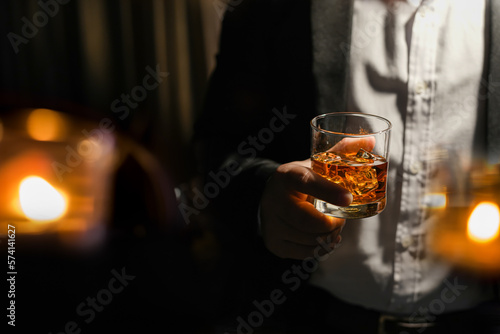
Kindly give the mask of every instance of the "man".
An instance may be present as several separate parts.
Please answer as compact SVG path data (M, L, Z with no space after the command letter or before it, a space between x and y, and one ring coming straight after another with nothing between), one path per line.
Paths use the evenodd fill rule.
M449 0L397 1L368 0L256 1L247 0L230 7L224 21L217 67L211 80L206 106L196 131L205 175L221 170L234 171L228 185L213 199L212 204L232 236L243 242L244 238L263 243L270 252L279 258L303 261L281 267L281 292L287 291L287 302L274 295L273 311L284 301L282 309L292 308L286 321L296 328L343 333L409 332L444 333L487 333L488 317L472 320L485 306L498 299L496 284L483 282L459 273L427 252L427 227L433 218L422 206L427 191L434 181L430 153L441 146L459 150L466 161L488 154L491 161L498 162L498 140L492 130L499 124L498 93L493 87L499 78L497 50L499 1L453 1ZM351 195L344 189L328 182L310 170L309 152L310 146L309 122L315 115L339 111L361 111L382 116L393 122L387 207L381 214L367 219L346 221L319 214L307 199L313 196L338 205L350 204ZM239 314L239 332L261 326L259 322ZM294 311L294 299L297 304L317 305L313 312ZM310 264L306 259L315 259L318 265ZM294 294L299 285L307 287Z

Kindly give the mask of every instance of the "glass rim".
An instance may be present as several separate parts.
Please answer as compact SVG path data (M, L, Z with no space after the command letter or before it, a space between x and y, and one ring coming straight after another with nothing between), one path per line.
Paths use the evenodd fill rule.
M352 137L364 137L376 135L388 132L392 129L392 123L385 118L377 115L367 113L357 112L335 112L333 113L327 113L315 116L310 122L311 127L317 131L322 133L329 134L342 135ZM322 129L318 128L317 126L312 123L321 118L325 118L330 116L353 116L357 117L362 116L367 116L371 118L375 118L381 121L386 123L387 128L383 129L384 130L363 134L355 134L339 132Z

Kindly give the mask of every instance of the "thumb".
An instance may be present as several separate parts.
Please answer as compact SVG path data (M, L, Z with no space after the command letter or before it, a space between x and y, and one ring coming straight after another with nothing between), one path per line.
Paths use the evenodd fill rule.
M335 183L328 180L314 171L310 168L306 167L302 164L295 164L289 166L285 173L287 180L287 184L293 189L300 192L317 198L332 204L342 206L348 206L353 200L352 194L346 189Z

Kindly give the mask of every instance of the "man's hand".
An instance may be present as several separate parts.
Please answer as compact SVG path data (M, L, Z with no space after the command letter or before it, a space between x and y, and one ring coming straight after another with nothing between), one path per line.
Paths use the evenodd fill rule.
M331 246L331 250L341 240L340 233L345 223L345 219L339 219L328 216L316 210L312 203L307 200L309 195L339 206L348 206L352 201L352 196L349 191L317 174L310 169L310 159L303 161L297 161L281 165L269 180L264 191L261 201L261 230L266 247L273 253L281 258L304 259L314 255L314 250L319 246L318 237Z

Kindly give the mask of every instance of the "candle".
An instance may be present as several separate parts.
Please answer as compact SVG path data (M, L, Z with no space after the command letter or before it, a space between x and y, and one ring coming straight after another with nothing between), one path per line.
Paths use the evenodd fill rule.
M493 241L499 236L500 230L500 214L499 207L495 203L487 202L480 202L474 209L469 218L467 228L467 236L473 241L479 243L487 243Z
M0 227L5 231L8 224L16 224L16 235L49 236L58 238L67 245L79 247L95 246L103 240L106 223L109 214L111 182L116 160L115 136L109 132L101 131L97 123L73 117L67 114L47 109L21 109L4 116L0 124L0 183L2 187L0 194Z
M423 202L434 219L430 227L429 248L435 256L451 265L479 275L492 276L500 276L500 165L489 165L483 162L476 162L470 165L470 170L457 170L454 165L448 161L438 168L442 183L436 182L433 186L437 189L445 189L443 193L429 192Z

